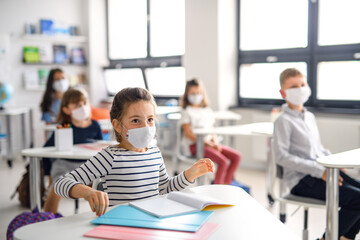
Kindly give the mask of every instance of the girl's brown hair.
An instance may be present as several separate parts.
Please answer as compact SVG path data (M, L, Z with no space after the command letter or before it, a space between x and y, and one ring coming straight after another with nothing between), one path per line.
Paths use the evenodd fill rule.
M142 101L150 102L154 107L154 111L156 107L156 105L155 101L152 95L148 90L141 88L124 88L115 95L111 109L110 114L111 122L115 119L116 119L121 122L121 121L127 110L130 105L137 102ZM121 135L114 130L115 135L116 139L119 143L123 140L122 139Z
M86 101L87 99L87 94L85 91L78 89L73 88L69 88L64 94L62 98L60 109L60 110L57 121L61 124L70 124L71 122L71 116L67 114L63 111L63 107L67 107L69 104L73 103L75 104L81 101L82 100Z
M52 101L52 94L55 93L55 89L53 87L54 79L54 75L58 72L63 73L63 71L61 69L57 68L51 70L48 76L46 87L46 90L43 96L40 106L42 112L49 112L51 107ZM55 113L53 114L58 114L56 113Z
M184 94L183 95L181 98L181 104L183 109L184 109L189 105L191 105L187 97L188 95L188 93L191 87L201 87L201 88L203 92L203 99L200 105L202 106L200 107L207 107L209 104L208 98L204 87L202 82L199 80L194 78L188 81L187 81Z

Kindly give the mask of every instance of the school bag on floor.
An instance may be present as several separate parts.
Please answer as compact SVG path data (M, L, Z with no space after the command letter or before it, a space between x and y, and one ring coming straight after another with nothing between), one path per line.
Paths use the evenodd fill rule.
M26 225L38 222L40 222L57 218L62 216L59 214L56 215L51 212L39 212L38 208L37 207L31 212L24 212L16 216L10 223L7 229L7 240L12 240L14 231L19 228Z
M26 167L26 172L24 173L20 182L16 188L14 193L10 197L12 200L15 196L17 192L18 194L18 198L19 200L21 205L30 209L30 182L29 167L29 163ZM44 172L42 167L41 168L40 186L41 202L41 206L43 206L44 202L44 196L46 192L45 190L44 179ZM41 162L40 166L42 166L42 161Z

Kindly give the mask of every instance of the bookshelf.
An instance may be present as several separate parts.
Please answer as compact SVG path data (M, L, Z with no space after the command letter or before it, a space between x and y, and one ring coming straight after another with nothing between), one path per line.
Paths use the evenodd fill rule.
M31 35L24 35L22 36L22 40L32 41L39 42L41 41L55 43L87 43L88 40L87 37L83 36L70 36L52 35L33 34Z
M31 91L41 91L44 87L46 80L45 74L40 74L40 72L46 72L53 68L61 68L72 85L85 84L81 79L87 81L88 75L87 61L88 51L88 38L84 36L56 35L31 34L26 34L19 37L19 39L22 43L22 47L31 46L38 48L39 55L42 48L42 53L46 52L46 60L41 61L41 54L39 61L31 62L26 62L23 57L21 60L23 67L23 75L24 89ZM80 61L72 62L70 61L73 48L78 49L85 58L85 62ZM66 56L64 62L55 62L55 51L53 47L57 45L61 47L62 45L65 50L60 53L61 57ZM79 79L79 83L75 80L70 79ZM56 58L60 55L56 55Z

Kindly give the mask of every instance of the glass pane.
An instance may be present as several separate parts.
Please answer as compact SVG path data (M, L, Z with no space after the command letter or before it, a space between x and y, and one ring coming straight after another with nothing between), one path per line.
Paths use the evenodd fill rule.
M240 50L256 50L275 49L298 48L303 48L307 47L308 17L308 1L302 0L271 0L240 0Z
M151 55L155 57L162 56L168 56L183 55L185 51L185 0L174 0L170 1L166 0L152 0L150 6L150 16L151 20L150 33Z
M330 45L349 44L360 43L360 30L359 32L360 24L359 18L360 0L328 0L324 1L319 1L319 30L318 45Z
M141 69L137 68L132 68L134 69L105 69L104 72L105 86L106 84L107 91L109 95L114 95L124 88L131 87L137 87L146 88L143 76Z
M185 69L182 67L168 67L166 68L151 68L145 70L145 73L149 90L154 96L180 96L184 93L185 87Z
M317 99L324 100L352 100L359 101L360 99L359 88L360 90L360 61L341 61L337 62L321 62L318 64L317 93Z
M300 71L305 75L307 74L307 66L305 62L288 62L286 63L266 63L244 64L240 66L240 97L245 98L268 99L282 99L282 98L279 92L280 88L280 81L279 79L281 72L287 68L296 68Z
M108 30L109 52L110 59L120 59L143 58L147 56L147 0L108 0Z

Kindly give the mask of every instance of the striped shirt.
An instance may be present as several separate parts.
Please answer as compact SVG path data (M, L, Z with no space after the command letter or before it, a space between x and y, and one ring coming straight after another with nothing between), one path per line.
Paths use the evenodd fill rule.
M107 192L109 199L109 205L111 206L135 200L148 198L168 193L172 191L178 191L184 189L191 184L185 177L184 172L174 177L169 178L165 166L160 150L156 147L149 147L146 152L134 152L115 146L109 146L103 149L78 168L58 179L55 185L55 192L59 195L65 198L69 198L70 189L78 183L87 185L93 182L94 179L101 178L105 192Z

